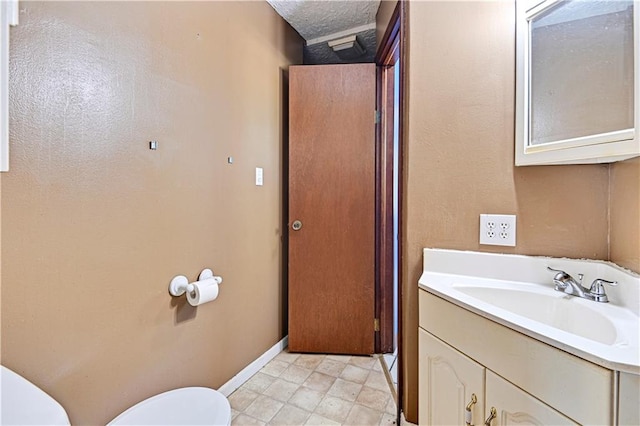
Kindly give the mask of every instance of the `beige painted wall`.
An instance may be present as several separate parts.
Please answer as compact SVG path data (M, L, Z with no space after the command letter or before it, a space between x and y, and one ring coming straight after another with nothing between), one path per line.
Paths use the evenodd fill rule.
M283 69L302 60L302 39L264 2L77 2L43 3L21 2L20 25L12 31L11 64L11 171L2 177L2 362L46 390L66 408L73 424L103 424L137 401L169 389L184 386L220 386L283 337L283 305L286 300L281 283L281 177ZM218 300L194 309L183 298L172 299L166 290L173 275L183 274L193 281L205 266L224 277ZM264 167L264 187L254 186L254 167ZM147 143L157 139L160 149L151 152Z
M405 410L409 421L417 422L417 281L421 272L422 248L429 247L612 260L640 273L640 164L637 159L611 165L514 167L514 151L515 15L513 2L415 2L410 2L409 21L408 101L409 121L405 153L404 245L403 260L405 379ZM518 215L518 242L515 248L491 248L477 244L480 213L505 213Z
M610 260L619 265L640 273L640 158L634 159L612 164L610 174L610 213L611 217L610 242Z

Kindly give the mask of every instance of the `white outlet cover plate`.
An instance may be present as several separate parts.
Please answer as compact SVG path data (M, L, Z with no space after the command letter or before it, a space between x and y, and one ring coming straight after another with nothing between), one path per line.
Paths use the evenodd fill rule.
M263 169L259 167L256 167L255 174L255 182L256 186L263 186Z
M481 214L480 217L479 243L485 245L512 246L512 247L516 246L516 215L488 214Z

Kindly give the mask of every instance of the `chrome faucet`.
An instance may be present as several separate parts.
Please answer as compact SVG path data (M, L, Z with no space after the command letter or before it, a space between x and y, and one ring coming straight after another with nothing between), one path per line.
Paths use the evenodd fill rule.
M605 291L604 285L605 283L613 286L617 285L617 282L600 279L595 279L588 290L582 284L583 274L579 274L577 280L564 271L547 267L548 271L557 272L553 279L555 286L555 290L563 292L567 294L599 302L605 303L609 301Z

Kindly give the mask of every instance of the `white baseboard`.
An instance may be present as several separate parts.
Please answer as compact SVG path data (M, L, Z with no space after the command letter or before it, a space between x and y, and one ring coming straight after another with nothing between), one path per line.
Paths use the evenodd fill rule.
M227 397L237 389L269 362L274 358L288 346L288 336L285 336L284 338L269 349L263 354L242 370L217 390Z

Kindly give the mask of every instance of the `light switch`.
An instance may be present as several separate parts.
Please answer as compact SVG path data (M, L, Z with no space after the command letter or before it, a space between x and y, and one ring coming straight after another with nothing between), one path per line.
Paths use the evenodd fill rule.
M255 182L256 186L263 186L263 169L258 167L257 166L255 173Z

